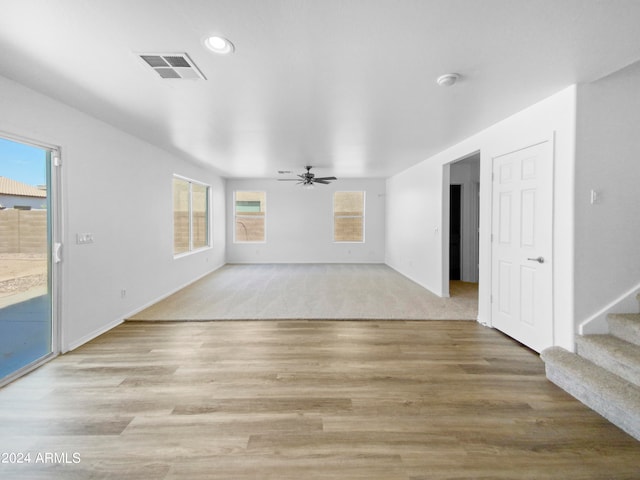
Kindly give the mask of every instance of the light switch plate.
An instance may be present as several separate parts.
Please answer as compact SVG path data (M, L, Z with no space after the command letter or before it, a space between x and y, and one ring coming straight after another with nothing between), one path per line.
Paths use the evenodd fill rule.
M76 243L79 245L93 244L94 242L93 234L91 233L80 233L76 234Z

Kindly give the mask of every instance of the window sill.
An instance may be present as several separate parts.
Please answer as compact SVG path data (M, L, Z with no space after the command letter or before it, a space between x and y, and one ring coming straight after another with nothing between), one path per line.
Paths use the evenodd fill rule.
M211 245L203 247L193 250L173 255L174 260L175 260L186 257L206 251L212 249Z

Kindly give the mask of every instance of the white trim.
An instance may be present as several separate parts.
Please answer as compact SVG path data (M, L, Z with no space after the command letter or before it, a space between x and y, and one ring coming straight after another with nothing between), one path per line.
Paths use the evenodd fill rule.
M386 262L381 262L395 271L399 274L435 295L445 298L447 298L443 295L439 295L430 288L421 282L417 280L411 276L404 273L394 267L390 264ZM484 326L490 328L494 328L483 320L482 320L479 312L478 315L475 320L475 321ZM474 321L472 320L461 319L459 320L451 320L454 321Z
M173 256L174 260L181 258L209 249L213 248L212 235L212 204L211 185L174 173L171 180L179 179L187 183L189 188L188 207L189 229L189 244L188 251L176 254L174 250ZM195 184L206 188L207 244L194 250L193 241L193 185ZM172 212L174 216L172 220L174 232L175 233L175 211L172 205ZM174 182L172 181L172 200L176 200L173 196L175 193L174 186ZM175 242L173 246L175 251Z
M210 246L205 246L207 247L201 247L197 249L188 251L173 255L174 260L186 257L203 252L204 251L210 250L214 247Z
M384 261L372 261L368 260L354 261L345 262L347 261L306 260L302 261L272 261L268 260L264 261L258 261L251 260L247 261L235 261L226 263L229 265L251 265L255 264L266 265L270 264L283 265L289 264L304 265L327 264L361 265L365 265L369 264L374 265L385 265L392 267ZM411 280L416 283L416 280ZM407 275L401 274L405 276Z
M404 273L392 265L387 262L384 262L385 266L386 265L404 277L408 279L437 296L442 298L442 296L437 293L431 288L427 286L427 285L416 279L410 275Z
M124 318L120 318L113 321L108 324L101 327L73 342L66 346L62 353L66 353L71 351L94 339L119 325L124 322Z
M62 289L63 279L63 268L65 256L63 209L62 186L63 170L62 152L59 147L54 149L50 149L49 182L47 186L48 192L48 201L50 209L51 235L51 249L49 261L51 272L51 320L52 352L57 355L62 351L62 344L63 332L61 320L63 317L62 313L63 297ZM59 244L60 261L56 263L53 249L57 249ZM59 161L54 161L54 155Z
M216 271L226 265L226 263L221 263L210 270L183 284L160 296L129 312L123 316L123 321L133 316L163 300L194 283Z
M440 222L441 225L439 234L441 243L440 247L441 255L441 297L446 298L450 298L450 208L450 187L451 183L450 174L451 165L458 160L453 161L442 165L442 178L441 201L442 208ZM462 158L468 158L471 155L467 155Z
M7 131L0 130L0 137L8 140L38 148L50 150L54 150L60 152L61 148L60 145L57 145L46 142L35 140L31 138L6 132Z
M639 311L640 291L640 283L635 286L580 323L578 327L578 332L580 335L595 334L604 334L608 333L608 325L606 319L607 315L611 313L633 313Z
M193 183L201 185L201 186L210 187L210 185L206 183L178 174L174 173L172 177L177 178L186 181L190 183Z
M118 326L122 324L130 317L168 297L197 281L214 272L226 264L223 263L211 270L180 286L157 298L130 312L102 327L93 331L67 346L63 353L66 353L79 347Z

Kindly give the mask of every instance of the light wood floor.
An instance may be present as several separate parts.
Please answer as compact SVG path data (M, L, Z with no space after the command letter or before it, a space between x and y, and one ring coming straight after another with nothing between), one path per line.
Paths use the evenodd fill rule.
M345 479L424 480L453 479L640 479L640 444L546 380L540 357L497 332L471 322L394 321L241 321L172 323L129 322L0 390L0 452L31 452L32 464L0 464L0 478L23 479ZM33 463L39 453L67 454L68 464ZM75 453L81 462L72 464Z

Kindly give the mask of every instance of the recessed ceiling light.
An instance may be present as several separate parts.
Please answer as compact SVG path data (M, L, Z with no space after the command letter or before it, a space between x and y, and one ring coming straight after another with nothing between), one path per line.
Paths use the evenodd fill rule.
M460 75L456 73L448 73L450 74L445 74L438 77L436 81L439 86L445 86L447 87L452 86L457 82L460 77Z
M216 36L212 36L207 38L206 38L204 42L206 47L212 51L219 54L225 55L233 52L234 48L233 44L228 40L222 37Z

